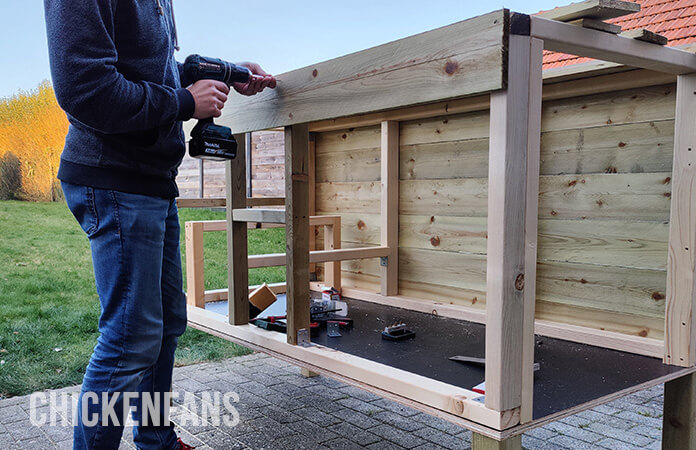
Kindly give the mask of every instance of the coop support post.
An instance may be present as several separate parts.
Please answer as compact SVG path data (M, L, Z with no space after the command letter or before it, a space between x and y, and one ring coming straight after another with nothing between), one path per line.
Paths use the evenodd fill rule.
M309 333L310 316L309 311L309 135L307 123L285 127L285 176L286 194L285 198L286 212L286 270L287 292L287 342L291 344L298 344L298 331L304 329Z
M204 224L201 222L186 222L185 227L186 270L187 286L187 304L198 307L205 308L204 264L204 251L203 242Z
M233 217L234 209L246 208L247 197L246 186L246 139L244 134L234 136L238 145L237 158L226 163L226 197L228 268L228 297L229 323L233 325L240 325L249 323L248 288L248 263L247 222L234 222Z
M381 294L385 296L398 295L398 272L399 194L399 121L383 121L381 125L381 246L389 248L389 254L380 266Z
M527 184L527 178L533 171L533 165L527 166L529 146L536 145L537 139L530 139L530 129L534 132L539 129L540 111L540 99L536 98L541 74L537 67L531 71L532 63L536 66L539 60L538 47L529 36L514 34L510 35L507 90L491 93L490 142L489 167L486 334L485 406L496 411L520 411L523 390L529 390L530 394L524 398L531 402L531 385L533 373L533 336L534 282L527 286L525 261L532 258L527 249L536 248L535 233L525 234L525 229L536 215L536 204L532 202L527 210L527 198L536 194L537 184ZM533 292L524 294L528 287ZM533 268L529 275L534 278Z
M522 350L523 361L520 423L527 423L533 421L533 393L535 333L536 273L537 251L539 187L542 102L543 41L531 37L530 42L530 67L529 90L528 125L527 167L525 218L524 295L523 335Z
M517 450L521 449L521 434L502 441L499 441L477 433L472 433L472 450Z
M667 450L680 448L691 449L696 449L696 374L693 373L665 383L662 440L662 449Z
M688 367L696 364L696 315L694 309L696 298L695 280L696 260L696 185L696 112L696 73L677 77L676 109L675 123L671 202L665 316L665 363Z

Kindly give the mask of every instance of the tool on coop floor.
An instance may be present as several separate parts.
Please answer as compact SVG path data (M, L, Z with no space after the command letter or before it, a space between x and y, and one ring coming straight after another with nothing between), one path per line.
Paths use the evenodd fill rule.
M401 341L415 338L415 332L408 329L406 324L402 322L403 323L396 323L389 326L385 327L382 333L382 338L386 340L395 341Z
M468 363L476 365L485 366L485 358L472 357L468 356L457 355L447 358L450 360L464 363ZM540 368L540 363L534 363L534 371L538 371Z
M287 315L281 315L277 316L257 317L249 320L249 322L261 328L273 331L277 331L283 333L287 333ZM320 322L315 318L318 316L339 311L341 309L333 309L331 310L322 310L318 312L310 312L310 332L313 337L317 336L321 326ZM343 318L341 320L346 321Z

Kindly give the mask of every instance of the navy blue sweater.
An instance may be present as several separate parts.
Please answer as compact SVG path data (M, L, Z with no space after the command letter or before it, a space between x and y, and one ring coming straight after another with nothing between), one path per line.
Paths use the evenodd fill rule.
M181 122L192 117L195 107L192 95L180 86L188 84L182 79L181 66L173 57L176 35L171 0L44 0L50 61L53 84L58 102L67 113L70 125L57 178L69 183L173 199L178 193L175 178L185 151L185 142Z

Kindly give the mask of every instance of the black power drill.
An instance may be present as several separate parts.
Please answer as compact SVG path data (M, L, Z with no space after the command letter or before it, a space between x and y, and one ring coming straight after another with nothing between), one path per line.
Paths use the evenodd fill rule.
M189 155L195 158L221 161L235 159L237 151L237 143L231 132L230 128L215 124L212 118L199 120L191 132L191 138L189 142ZM221 81L229 85L235 82L247 82L252 78L253 74L248 68L230 63L219 59L203 57L199 55L189 55L184 62L184 75L192 83L205 79Z

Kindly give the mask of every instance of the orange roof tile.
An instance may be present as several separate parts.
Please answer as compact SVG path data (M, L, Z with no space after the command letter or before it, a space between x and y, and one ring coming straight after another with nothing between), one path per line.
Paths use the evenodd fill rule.
M640 28L644 28L663 35L669 39L668 46L681 46L687 44L696 43L696 0L630 0L641 4L641 12L613 19L607 21L621 26L624 31ZM592 61L590 58L545 51L544 56L544 69L557 68Z

